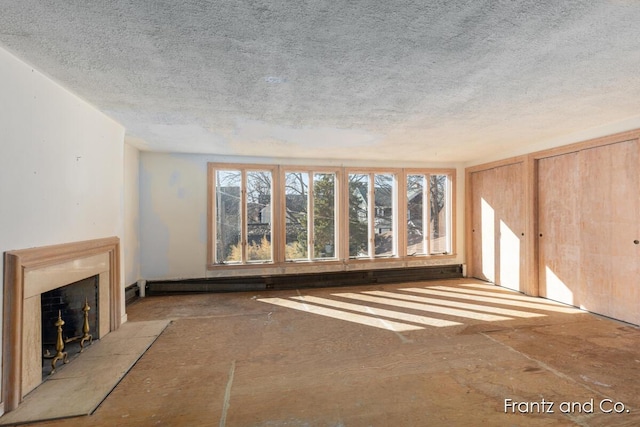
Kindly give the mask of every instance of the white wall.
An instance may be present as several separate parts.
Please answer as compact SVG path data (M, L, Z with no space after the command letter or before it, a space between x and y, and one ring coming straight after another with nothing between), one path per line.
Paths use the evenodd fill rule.
M123 245L124 259L124 287L136 283L140 276L139 214L139 168L140 154L138 149L125 142L124 149L124 238Z
M207 160L213 158L204 156L140 152L140 218L141 276L145 279L186 278L200 278L206 276L207 210Z
M54 82L0 47L0 252L112 236L123 237L123 150L124 128Z
M176 154L140 152L140 215L141 275L145 280L196 278L209 277L221 274L219 269L214 272L206 270L207 220L207 162L221 162L342 166L335 161L250 158L227 158L209 155ZM464 262L464 182L463 169L458 167L457 194L456 243L458 256L454 258L435 258L429 261L421 260L412 261L412 265L449 264L460 264ZM250 270L252 274L266 274L282 272L302 272L304 267L299 264L275 269L271 267ZM393 167L457 167L452 165L416 163L409 165L385 165ZM380 164L366 164L356 161L350 161L347 166L380 166ZM401 267L406 264L384 264L391 267ZM316 266L312 271L319 270Z

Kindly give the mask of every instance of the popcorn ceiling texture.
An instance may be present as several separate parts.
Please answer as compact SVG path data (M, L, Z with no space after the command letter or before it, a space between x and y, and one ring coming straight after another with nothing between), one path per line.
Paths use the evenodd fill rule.
M280 157L462 162L638 116L640 109L640 4L633 1L432 1L412 0L389 2L342 1L260 1L238 0L197 1L117 0L106 2L0 0L0 44L126 126L128 135L144 150Z

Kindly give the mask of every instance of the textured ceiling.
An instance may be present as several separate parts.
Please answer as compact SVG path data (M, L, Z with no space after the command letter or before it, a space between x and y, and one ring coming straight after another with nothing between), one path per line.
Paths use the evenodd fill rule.
M432 1L416 0L381 2L345 0L322 1L178 0L111 0L106 2L21 0L0 0L0 44L123 124L132 140L147 150L257 156L447 162L468 161L640 115L640 3L632 0L586 1L533 0L529 1Z

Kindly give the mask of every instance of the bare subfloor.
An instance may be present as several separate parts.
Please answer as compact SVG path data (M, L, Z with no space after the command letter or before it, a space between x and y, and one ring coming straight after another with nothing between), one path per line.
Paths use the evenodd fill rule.
M35 424L41 426L423 426L431 425L562 426L640 426L640 329L540 299L531 298L477 281L461 280L292 291L149 297L128 307L129 321L168 319L174 320L92 416Z

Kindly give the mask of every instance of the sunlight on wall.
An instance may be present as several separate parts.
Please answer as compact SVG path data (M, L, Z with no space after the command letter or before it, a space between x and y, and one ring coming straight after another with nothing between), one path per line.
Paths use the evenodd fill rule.
M574 300L572 291L567 287L564 283L547 265L545 268L546 298L572 305L574 305Z
M481 202L481 225L482 247L482 272L484 276L488 281L495 282L495 261L494 257L495 251L495 215L494 210L482 197Z
M499 268L500 274L500 285L515 290L520 290L520 240L514 232L500 219L500 264Z

